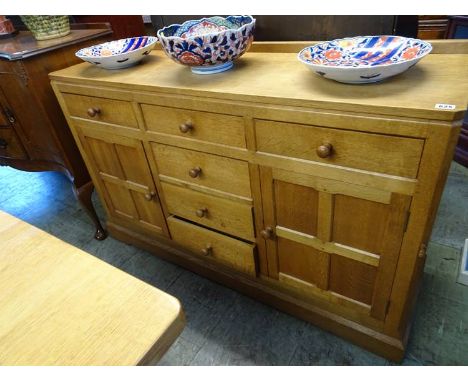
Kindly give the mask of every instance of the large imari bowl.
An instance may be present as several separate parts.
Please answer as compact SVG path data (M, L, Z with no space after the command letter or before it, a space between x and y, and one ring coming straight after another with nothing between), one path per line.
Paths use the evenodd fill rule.
M143 58L150 53L157 41L157 38L153 36L140 36L112 41L84 48L76 52L75 55L85 61L106 69L119 69L129 67L136 64Z
M298 55L298 59L320 76L340 82L355 84L377 82L399 74L414 66L418 61L431 52L432 48L431 44L421 40L396 36L366 36L338 39L317 44L303 49Z
M173 24L157 31L157 35L167 55L172 59L180 64L190 66L192 71L197 74L209 74L218 73L232 68L234 61L245 53L252 44L255 25L255 19L250 16L234 16L222 17L213 17L187 21L182 24Z

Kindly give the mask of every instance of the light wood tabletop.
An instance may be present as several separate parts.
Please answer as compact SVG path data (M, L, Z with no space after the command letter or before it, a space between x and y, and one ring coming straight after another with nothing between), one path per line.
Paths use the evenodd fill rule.
M201 96L223 100L232 100L256 103L275 104L353 112L359 107L360 112L406 117L426 118L451 121L461 119L467 108L468 98L468 54L431 54L424 58L414 67L399 75L379 83L362 85L343 84L322 78L298 61L296 53L280 53L248 52L236 61L233 69L225 72L208 76L193 74L188 68L173 62L162 51L154 50L141 64L128 69L114 70L106 70L87 63L80 64L49 74L50 78L59 81L65 76L68 83L82 84L85 79L87 84L110 86L117 88L154 91L173 94ZM439 110L435 104L453 104L453 110Z
M185 323L183 311L177 299L140 280L45 232L0 210L0 365L129 365L152 364L157 362L181 332Z

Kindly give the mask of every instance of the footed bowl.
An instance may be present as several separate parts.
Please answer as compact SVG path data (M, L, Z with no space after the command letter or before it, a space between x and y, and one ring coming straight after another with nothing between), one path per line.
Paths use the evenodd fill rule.
M83 60L106 69L119 69L129 67L136 64L143 58L150 53L157 41L157 38L153 36L141 36L111 41L81 49L75 53L76 56Z
M401 73L413 66L425 56L431 52L432 46L427 42L418 39L395 36L385 35L381 36L362 36L332 40L307 47L299 52L298 59L317 74L325 78L331 79L339 82L355 84L378 82Z
M234 16L222 17L216 16L197 20L190 20L180 24L174 24L163 28L157 31L157 35L167 56L182 65L190 66L192 71L197 74L210 74L222 72L233 67L233 61L243 55L250 47L253 40L253 35L255 27L255 19L251 16Z

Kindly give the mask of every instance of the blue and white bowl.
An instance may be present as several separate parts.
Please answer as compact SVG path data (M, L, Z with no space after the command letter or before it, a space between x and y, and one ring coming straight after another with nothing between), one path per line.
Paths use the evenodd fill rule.
M119 69L129 67L136 64L143 58L150 53L158 39L153 36L140 36L112 41L84 48L76 52L75 55L81 59L90 63L106 69Z
M157 35L167 56L176 62L191 67L192 72L199 74L210 74L222 72L233 67L233 62L245 53L251 47L255 25L255 19L251 16L234 16L222 17L216 16L197 20L190 20L180 24L174 24L163 28L157 31Z
M355 84L377 82L399 74L413 66L425 56L431 52L432 48L431 44L422 40L397 36L381 35L383 36L362 36L332 40L307 47L299 52L298 59L317 74L325 78L331 79L339 82Z

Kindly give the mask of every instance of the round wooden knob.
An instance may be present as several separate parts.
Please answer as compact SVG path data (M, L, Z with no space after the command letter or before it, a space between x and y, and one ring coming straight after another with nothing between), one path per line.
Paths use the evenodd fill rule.
M193 178L197 178L200 174L202 170L200 167L196 167L189 170L189 176Z
M202 208L197 210L196 211L196 216L197 216L201 218L207 215L208 211L208 209L206 208Z
M187 133L193 129L193 123L191 121L187 121L179 126L179 130L183 133Z
M96 107L92 107L87 110L87 114L91 117L95 117L96 115L100 114L101 111L100 108Z
M317 155L321 158L325 158L329 157L332 153L333 147L330 143L324 143L324 144L319 146L316 151Z
M201 251L204 256L208 256L212 255L213 249L211 245L207 245L204 249L201 250L203 251Z
M151 192L145 194L145 198L147 201L151 201L156 195L156 192L155 191L151 191Z
M271 227L266 227L265 229L261 231L261 234L264 239L272 239L274 235L273 228Z

